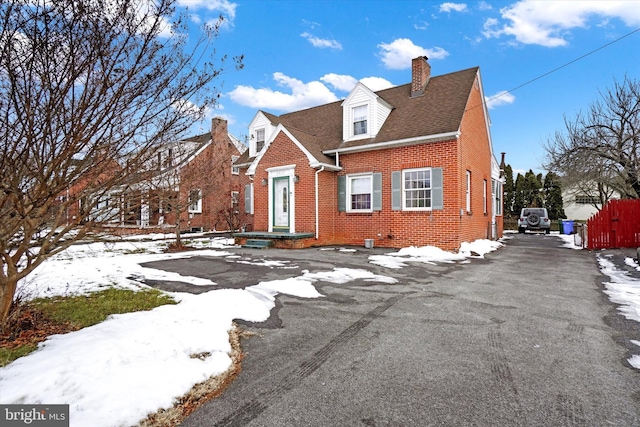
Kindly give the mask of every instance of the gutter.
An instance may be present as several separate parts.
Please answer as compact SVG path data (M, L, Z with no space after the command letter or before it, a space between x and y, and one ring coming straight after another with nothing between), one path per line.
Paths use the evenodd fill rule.
M401 146L415 145L420 143L444 141L459 137L462 133L459 131L455 131L453 132L449 132L427 136L410 138L392 141L355 146L351 147L341 148L323 151L323 153L329 155L331 154L348 153L377 150Z
M316 171L315 176L315 239L317 240L319 237L319 213L318 209L319 209L318 181L318 174L323 171L325 170L325 166L323 165L320 169Z

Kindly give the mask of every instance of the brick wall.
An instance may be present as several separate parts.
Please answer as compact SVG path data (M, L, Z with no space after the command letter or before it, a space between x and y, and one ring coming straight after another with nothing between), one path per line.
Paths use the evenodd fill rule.
M241 155L228 137L226 121L219 119L214 119L212 125L212 134L213 142L186 166L181 173L180 200L188 200L188 194L191 189L200 189L202 193L202 212L189 214L185 206L181 215L181 230L188 230L195 228L201 228L206 231L215 229L220 230L226 230L228 226L220 212L231 208L231 192L236 191L243 194L240 176L231 174L232 155ZM242 213L241 207L240 200L237 209Z
M480 91L477 85L473 90L464 116L459 139L390 149L340 155L341 172L322 171L318 174L319 186L319 237L315 243L319 245L364 245L364 239L374 239L374 246L396 248L415 246L434 245L446 250L457 250L460 243L488 237L491 223L491 155ZM254 231L267 231L269 226L268 185L262 185L262 180L268 180L267 168L296 164L295 173L300 179L295 185L295 232L315 232L315 180L316 170L310 167L308 158L282 131L274 140L260 161L254 177ZM391 211L391 172L420 167L438 167L443 169L443 191L444 209L427 211ZM382 210L369 213L338 212L337 176L356 173L382 173ZM466 170L471 171L471 210L466 210ZM487 185L486 214L484 210L483 185L486 179Z
M342 154L339 159L343 168L339 175L367 172L380 172L382 176L382 210L369 213L359 213L337 212L335 239L338 244L363 245L365 239L374 239L374 246L397 248L411 246L434 245L448 250L457 249L459 245L460 222L459 209L459 177L457 173L457 140L351 154ZM427 211L391 211L391 172L420 167L443 167L443 191L444 209Z
M492 214L491 171L491 154L482 98L477 77L470 96L461 126L461 132L459 148L460 170L460 185L461 208L464 207L466 188L466 171L471 171L471 211L464 214L461 222L460 239L468 242L478 239L490 238ZM484 211L483 188L485 180L487 187L486 214ZM503 229L499 223L498 230Z

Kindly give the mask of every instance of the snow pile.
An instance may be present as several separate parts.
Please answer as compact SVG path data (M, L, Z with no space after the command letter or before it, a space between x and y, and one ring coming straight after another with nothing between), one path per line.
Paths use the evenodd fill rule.
M67 334L52 336L40 345L39 350L0 369L1 404L70 404L71 426L110 427L116 425L135 425L150 413L174 405L174 399L188 392L194 384L225 371L231 364L228 332L234 318L258 323L267 320L278 293L307 298L323 297L312 284L320 280L343 284L356 279L392 283L396 280L363 270L337 268L332 271L313 273L305 272L299 277L263 282L244 289L220 289L197 295L181 293L172 294L180 304L162 306L150 311L115 315L100 324ZM132 246L124 243L80 245L46 261L29 277L29 281L20 283L21 291L34 297L88 293L109 286L140 288L141 284L126 278L173 280L199 285L214 284L209 280L141 267L139 263L196 256L227 257L237 262L237 257L225 251L204 250L170 254L125 254L129 252L153 252L158 246L157 242L137 242Z
M620 305L618 309L625 318L640 322L640 280L630 277L627 273L616 268L614 263L602 256L597 257L602 273L610 277L611 281L605 283L605 288L604 292L608 295L611 301ZM631 365L640 370L640 355L634 355L628 360ZM633 344L640 345L636 340Z
M560 234L556 234L564 243L563 242L563 247L569 248L577 250L581 250L584 248L580 245L576 245L576 242L579 238L579 236L573 235Z
M463 242L458 253L448 252L434 246L414 247L402 248L398 252L381 255L373 255L369 257L371 263L385 267L397 269L407 266L407 262L416 262L428 264L445 263L450 263L458 261L463 261L470 257L484 257L485 254L504 246L499 242L482 239L471 243Z

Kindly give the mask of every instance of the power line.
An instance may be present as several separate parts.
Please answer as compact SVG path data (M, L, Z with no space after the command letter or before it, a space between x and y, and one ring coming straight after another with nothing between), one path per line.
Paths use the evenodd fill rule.
M609 46L620 41L621 40L632 35L633 34L640 31L640 28L638 28L612 41L589 52L560 66L534 78L512 89L505 91L501 92L500 94L488 99L481 104L470 108L466 111L481 106L479 105L484 105L493 100L501 97L508 93L510 93L534 82L555 72L572 64Z

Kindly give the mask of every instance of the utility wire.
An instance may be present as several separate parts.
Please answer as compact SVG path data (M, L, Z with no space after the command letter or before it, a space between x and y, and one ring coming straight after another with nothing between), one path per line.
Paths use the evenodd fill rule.
M464 111L468 111L477 107L484 105L493 100L501 97L507 94L515 91L553 73L574 63L611 45L615 43L640 31L640 28L638 28L626 34L581 56L545 73L534 78L514 88L500 93L500 94L488 99L481 104L472 107Z

